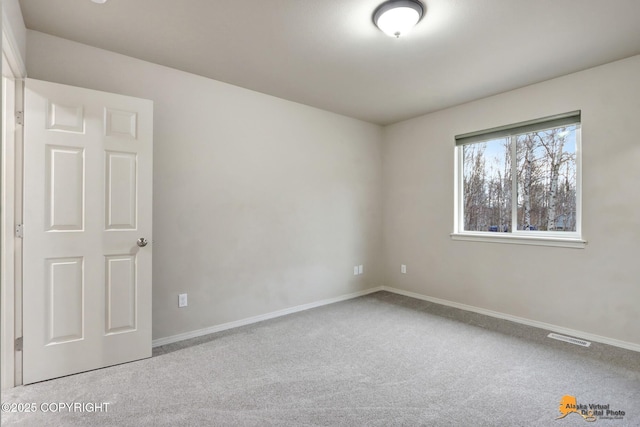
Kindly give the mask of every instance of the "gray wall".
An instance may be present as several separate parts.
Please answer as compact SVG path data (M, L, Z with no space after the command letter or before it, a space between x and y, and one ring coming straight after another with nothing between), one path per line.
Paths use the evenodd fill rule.
M407 291L637 344L640 344L640 147L640 55L631 58L452 108L386 127L383 153L385 284ZM586 249L576 249L458 241L451 241L454 217L454 135L556 114L582 109L583 189L583 234L588 242ZM400 264L407 264L407 274L400 274Z
M154 103L154 225L153 338L157 339L339 296L381 285L381 127L327 112L40 33L28 31L27 75L32 78L152 99ZM183 292L189 293L189 307L178 309L177 294ZM364 275L353 276L353 265L364 264Z
M640 56L537 84L386 127L380 127L156 65L30 31L28 33L27 66L30 77L152 99L155 103L154 240L154 335L156 339L358 291L384 284L420 294L640 345L640 231L639 222L640 145L638 140L640 117ZM588 247L577 249L452 241L454 135L579 109L583 112L583 229ZM189 292L190 307L177 309L177 293ZM352 266L365 264L364 276L352 276ZM408 264L408 274L400 274L400 264Z
M18 55L20 61L24 61L26 54L26 32L27 32L18 0L2 0L2 4L3 24L7 24L8 28L3 30L9 33L15 46L11 46L17 50L16 55Z

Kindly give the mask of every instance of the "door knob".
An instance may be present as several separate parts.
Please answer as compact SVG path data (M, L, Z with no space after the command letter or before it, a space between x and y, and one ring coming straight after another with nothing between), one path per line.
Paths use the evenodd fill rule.
M147 245L148 243L148 241L143 237L142 237L137 240L137 244L139 247L143 247Z

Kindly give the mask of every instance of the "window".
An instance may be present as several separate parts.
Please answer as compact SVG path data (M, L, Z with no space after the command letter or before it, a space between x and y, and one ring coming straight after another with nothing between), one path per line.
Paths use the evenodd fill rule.
M583 247L585 242L581 239L580 222L581 218L580 169L580 111L467 134L456 136L456 222L452 236L454 239L495 241L530 244L546 244L560 246Z

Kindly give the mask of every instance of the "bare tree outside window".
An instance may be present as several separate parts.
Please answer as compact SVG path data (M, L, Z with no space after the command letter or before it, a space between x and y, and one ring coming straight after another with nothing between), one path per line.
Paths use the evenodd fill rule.
M473 144L465 145L463 149L463 181L464 203L464 229L470 231L510 231L512 226L511 175L511 152L509 139L505 138Z
M558 231L576 231L576 151L575 126L555 128L516 136L517 144L516 156L518 160L518 229L525 230Z
M464 231L500 232L526 231L537 232L575 232L577 213L577 123L515 134L479 142L468 143L461 146L462 154L462 195L461 199ZM512 194L515 188L517 193L514 201Z

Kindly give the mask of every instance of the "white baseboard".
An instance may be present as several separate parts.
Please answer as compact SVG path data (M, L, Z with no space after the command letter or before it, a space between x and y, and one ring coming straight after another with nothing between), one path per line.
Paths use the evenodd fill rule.
M409 297L459 309L510 321L587 340L630 350L640 352L640 345L563 327L477 307L438 298L428 296L387 286L381 286L337 297L297 306L269 313L188 332L154 340L151 346L156 347L206 335L251 324L326 305L359 297L380 291L385 291Z
M410 297L460 309L514 322L575 337L584 339L590 341L597 342L638 352L640 352L640 344L633 343L614 339L550 324L494 311L459 303L399 289L387 286L382 286L382 290Z
M383 290L381 286L349 294L297 306L236 321L226 323L188 332L154 340L152 342L152 346L156 347L206 335L230 329L255 323L322 306L359 297L365 295Z

